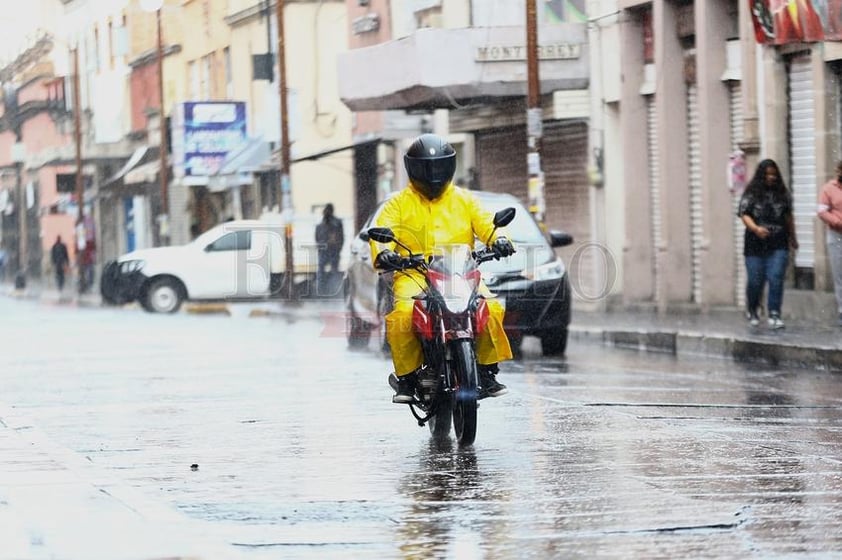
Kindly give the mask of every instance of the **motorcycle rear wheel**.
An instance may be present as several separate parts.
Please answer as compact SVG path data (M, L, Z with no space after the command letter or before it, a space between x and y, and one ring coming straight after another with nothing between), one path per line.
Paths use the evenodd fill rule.
M458 381L458 388L453 409L453 423L457 441L461 445L467 446L473 444L476 436L477 422L477 381L478 375L475 356L471 340L460 340L453 345L452 362Z

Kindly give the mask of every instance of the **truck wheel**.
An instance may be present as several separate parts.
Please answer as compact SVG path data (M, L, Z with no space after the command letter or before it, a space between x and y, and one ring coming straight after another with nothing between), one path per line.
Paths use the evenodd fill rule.
M180 283L176 279L164 277L153 281L147 289L142 301L143 308L149 312L164 313L174 313L179 310L184 298Z
M347 339L349 348L354 349L360 349L368 347L372 329L371 325L355 315L351 312L348 313L346 328L347 330Z

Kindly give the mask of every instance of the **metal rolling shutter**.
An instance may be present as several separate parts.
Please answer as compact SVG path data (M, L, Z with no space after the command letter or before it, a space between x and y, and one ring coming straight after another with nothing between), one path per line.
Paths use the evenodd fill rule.
M741 308L745 307L745 296L746 274L743 253L744 238L743 233L745 228L741 219L736 216L742 192L735 192L733 197L734 237L736 244L734 266L736 283L734 300L737 306ZM743 137L743 118L741 98L741 82L733 80L730 84L730 138L732 151L738 150Z
M527 135L525 126L523 126L480 132L476 138L477 165L479 177L479 190L502 193L510 193L526 204L528 188L527 173Z
M816 163L814 137L815 129L814 98L811 64L811 56L807 54L790 59L788 67L788 97L790 162L791 172L790 185L793 195L796 233L800 246L795 258L795 266L805 268L813 268L815 259L814 223L817 194L816 179Z
M698 111L698 90L696 84L688 84L687 95L688 143L690 218L691 263L692 299L694 303L702 303L702 282L701 263L704 232L703 227L703 211L699 132Z
M583 122L573 122L563 124L546 126L542 146L543 151L542 166L545 176L545 199L546 203L545 222L548 229L562 230L572 234L577 243L586 243L590 238L590 209L587 173L587 124Z
M659 183L657 135L657 121L655 101L655 95L647 95L646 100L647 122L647 146L649 177L649 190L651 213L652 266L653 282L653 297L655 302L659 301L662 289L661 282L661 271L663 239L662 220Z
M557 229L573 234L575 242L573 246L561 249L559 253L571 268L571 280L575 286L577 295L593 295L593 272L592 255L584 254L575 264L570 261L578 247L590 241L590 205L587 175L587 156L588 134L587 123L571 121L545 123L541 160L545 178L544 190L546 203L545 224L548 229ZM526 130L523 126L479 132L477 136L477 160L480 188L485 191L510 193L526 204L528 188L527 169Z
M573 259L577 249L587 245L591 242L590 221L591 212L587 170L588 126L584 121L557 121L545 124L544 135L542 141L542 166L545 176L545 199L546 203L545 222L547 229L561 230L572 234L575 242L571 247L560 249L559 252L569 267L575 294L588 299L599 296L595 274L595 256L592 251L582 251Z

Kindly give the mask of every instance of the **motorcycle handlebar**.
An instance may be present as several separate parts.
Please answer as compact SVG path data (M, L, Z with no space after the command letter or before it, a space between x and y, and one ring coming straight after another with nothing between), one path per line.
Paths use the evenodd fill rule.
M479 265L480 264L492 260L499 260L500 256L492 249L487 247L474 252L473 250L472 255Z
M400 264L394 270L399 271L411 269L426 269L427 263L423 255L415 254L408 257L403 257ZM500 255L491 248L486 247L476 251L472 251L471 255L476 261L479 264L492 260L500 260Z

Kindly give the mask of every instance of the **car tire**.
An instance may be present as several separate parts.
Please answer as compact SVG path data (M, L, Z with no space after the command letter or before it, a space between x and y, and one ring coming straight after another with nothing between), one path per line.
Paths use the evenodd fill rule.
M512 353L513 359L518 360L522 358L522 350L523 334L518 331L507 331L507 335Z
M543 332L540 336L542 352L543 356L556 356L565 354L568 340L568 329L566 327L555 330L547 331Z
M184 292L183 287L179 281L173 278L163 277L152 281L145 291L141 302L144 309L149 312L171 314L177 312L180 308L184 299Z

